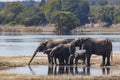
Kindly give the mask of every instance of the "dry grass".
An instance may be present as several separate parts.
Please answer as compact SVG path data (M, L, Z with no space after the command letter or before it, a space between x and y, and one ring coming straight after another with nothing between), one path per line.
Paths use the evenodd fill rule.
M31 58L31 56L13 56L9 57L0 57L0 69L2 69L12 67L24 66L28 64L28 63ZM47 60L47 56L45 55L41 56L36 56L33 60L31 64L31 65L35 65L40 64L47 65L48 64ZM99 66L102 62L102 57L101 56L93 55L91 59L91 65L94 66ZM114 66L119 66L120 64L120 53L113 53L113 59L111 60L111 64Z
M53 25L39 26L33 26L27 27L23 25L17 25L13 26L9 25L0 25L0 31L3 32L53 32L54 30L54 29Z
M120 24L116 24L109 27L105 27L97 26L92 27L88 26L84 26L79 28L77 28L74 30L72 31L74 32L78 32L91 33L95 33L93 32L97 33L101 33L99 34L104 33L112 33L110 32L115 33L120 33Z
M120 75L111 75L95 76L91 76L75 75L50 75L46 76L32 75L28 75L16 74L0 73L0 80L118 80L120 79ZM0 57L0 69L2 69L14 67L23 66L27 65L31 57L29 56L14 56L12 57ZM32 64L32 65L41 64L47 65L47 56L43 55L44 56L36 56L33 61ZM113 59L111 63L114 66L111 66L111 68L113 67L117 67L115 66L119 67L120 65L120 53L113 53ZM91 65L94 66L98 67L101 63L102 57L100 56L93 55L91 61Z
M0 32L53 32L54 33L55 32L55 28L54 24L47 24L49 25L41 26L31 26L27 27L23 25L17 25L13 26L9 25L0 25ZM112 26L108 28L106 27L81 27L79 30L79 27L73 30L73 32L76 32L74 33L79 32L91 33L92 31L92 33L94 32L107 33L111 33L111 32L115 33L119 33L120 31L120 26L119 28L120 24L115 24L117 25L112 25Z
M115 75L101 76L89 76L75 75L55 75L57 76L53 75L45 76L31 75L27 75L17 74L12 74L0 73L0 80L119 80L120 78L120 76L119 75Z
M0 69L8 68L13 67L23 66L27 65L31 57L29 56L15 56L13 57L0 57ZM45 56L36 56L31 64L33 65L42 64L47 64L47 57Z

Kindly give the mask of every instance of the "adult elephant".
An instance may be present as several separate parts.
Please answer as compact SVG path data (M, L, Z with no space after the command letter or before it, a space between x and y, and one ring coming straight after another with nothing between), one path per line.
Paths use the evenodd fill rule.
M57 45L59 46L54 47L50 53L50 55L52 58L52 62L56 62L54 63L57 64L56 59L57 57L59 61L59 62L61 65L66 64L68 64L68 61L70 54L74 54L76 50L75 47L75 45L72 41L71 43L63 44Z
M50 49L60 44L65 44L65 43L68 43L69 41L68 39L50 39L43 42L42 43L40 43L40 45L36 48L36 50L34 51L34 53L31 59L30 59L30 61L29 61L28 65L30 65L31 62L31 63L36 54L37 54L37 52L43 52L44 50ZM51 62L49 61L49 58L48 58L48 62ZM48 57L50 57L48 56Z
M80 49L85 49L86 51L87 65L88 66L90 66L90 59L92 54L101 55L102 57L102 62L101 66L110 66L111 65L110 62L110 58L112 51L112 44L110 40L106 38L77 38L79 39L75 39L74 41L76 44L77 47L78 45ZM107 58L107 62L105 63L106 58Z

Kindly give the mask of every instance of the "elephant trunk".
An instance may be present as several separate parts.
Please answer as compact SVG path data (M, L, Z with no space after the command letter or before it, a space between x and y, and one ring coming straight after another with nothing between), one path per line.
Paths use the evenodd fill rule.
M34 53L28 64L29 66L30 64L37 53L38 52L38 48L37 48Z

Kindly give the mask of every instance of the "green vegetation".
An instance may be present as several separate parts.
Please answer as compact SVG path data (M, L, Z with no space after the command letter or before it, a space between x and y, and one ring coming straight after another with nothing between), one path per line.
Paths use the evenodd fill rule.
M49 23L55 24L59 34L61 33L66 34L70 34L71 30L81 25L89 24L89 22L96 23L103 22L104 24L105 22L107 27L113 24L120 23L120 11L119 1L118 3L113 5L109 5L110 3L110 1L106 0L100 0L94 1L96 0L91 0L91 1L90 5L89 2L90 0L51 0L45 1L47 0L41 0L41 2L37 5L33 5L31 2L29 6L27 6L23 3L19 2L10 2L5 5L4 8L0 9L0 24L7 24L14 25L18 24L28 26L32 26L45 25ZM116 1L113 2L116 3ZM66 33L63 33L64 32Z
M76 27L77 27L81 24L78 23L80 22L78 18L70 12L58 12L55 18L55 22L56 28L58 34L70 34L70 31Z
M119 12L120 8L119 6L112 6L106 5L108 6L91 6L90 14L90 18L91 22L95 23L102 22L106 22L107 24L107 26L109 26L113 24L114 23L119 23L120 21L119 17L120 19L120 10Z

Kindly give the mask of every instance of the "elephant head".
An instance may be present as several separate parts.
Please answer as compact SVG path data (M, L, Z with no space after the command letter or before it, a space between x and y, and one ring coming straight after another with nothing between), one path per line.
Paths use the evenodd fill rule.
M38 46L34 52L34 53L28 64L29 66L30 64L35 56L36 56L37 52L41 52L45 50L46 49L47 41L43 42Z
M76 46L74 47L79 47L79 49L82 49L83 43L90 38L86 38L82 37L80 38L75 39L71 42Z
M67 39L51 39L47 40L43 42L38 46L33 55L31 59L28 64L29 66L31 62L37 53L38 52L43 52L45 50L50 49L60 44L64 44L69 42L68 41Z

